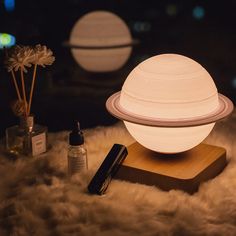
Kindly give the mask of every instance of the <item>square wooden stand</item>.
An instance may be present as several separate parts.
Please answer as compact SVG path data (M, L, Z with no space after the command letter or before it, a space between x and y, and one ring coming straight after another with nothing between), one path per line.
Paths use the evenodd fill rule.
M226 150L223 148L202 143L188 151L176 154L163 154L152 151L145 148L136 142L128 147L128 155L116 174L115 178L150 185L155 185L163 190L180 189L192 193L197 191L200 183L216 176L223 170L226 165Z

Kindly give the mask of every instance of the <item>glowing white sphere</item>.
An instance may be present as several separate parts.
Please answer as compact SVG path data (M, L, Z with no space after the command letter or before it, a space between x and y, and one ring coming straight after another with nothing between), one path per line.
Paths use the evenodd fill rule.
M127 26L123 20L119 17L111 12L103 11L95 11L85 15L76 22L71 32L70 37L70 45L77 45L81 47L87 47L87 49L77 48L72 48L72 53L75 60L79 63L81 67L88 71L95 72L108 72L116 70L122 67L126 62L131 54L132 48L131 46L121 47L123 45L132 44L132 38L129 30ZM112 47L110 48L104 48L106 47ZM121 46L117 48L116 46Z
M165 54L152 57L139 64L128 76L122 88L120 98L120 107L129 114L132 114L141 118L156 118L166 120L179 120L183 122L186 119L194 119L204 117L215 111L219 105L217 89L213 80L207 71L198 63L187 57L175 54ZM141 144L149 149L164 153L176 153L185 151L190 149L197 145L205 139L211 131L215 123L191 127L179 127L175 128L169 127L153 127L145 125L136 124L126 121L125 125L132 136Z
M190 149L194 147L203 141L209 134L214 127L215 123L213 123L206 125L191 127L166 128L158 127L154 127L136 124L129 122L124 121L125 125L130 133L134 138L138 142L142 145L151 150L163 153L176 153L185 151Z

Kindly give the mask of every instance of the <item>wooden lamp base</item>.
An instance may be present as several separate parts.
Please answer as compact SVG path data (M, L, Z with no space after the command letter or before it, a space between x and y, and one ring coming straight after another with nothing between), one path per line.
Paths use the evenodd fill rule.
M116 178L142 184L155 185L163 190L180 189L192 193L197 191L200 183L216 176L223 170L227 163L226 160L226 150L223 148L202 143L192 149L182 153L174 154L163 154L152 151L143 147L138 143L136 142L128 147L128 155L118 171L115 177Z

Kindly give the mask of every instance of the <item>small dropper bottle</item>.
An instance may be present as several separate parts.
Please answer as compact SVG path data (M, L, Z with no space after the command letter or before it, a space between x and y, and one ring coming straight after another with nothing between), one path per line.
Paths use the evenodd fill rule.
M73 174L78 173L84 171L88 169L87 156L87 151L84 146L84 139L82 131L80 129L80 123L78 122L77 121L74 125L73 129L69 135L68 157L68 174L70 178Z

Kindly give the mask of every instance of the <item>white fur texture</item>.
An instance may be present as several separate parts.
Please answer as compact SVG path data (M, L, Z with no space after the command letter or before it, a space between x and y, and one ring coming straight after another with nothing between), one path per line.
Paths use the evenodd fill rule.
M227 148L229 162L227 166L219 176L201 185L199 191L193 195L180 191L174 190L166 192L154 187L130 183L123 181L113 180L104 196L91 195L87 194L87 185L100 165L109 150L114 143L131 144L133 140L126 131L122 122L112 127L99 127L85 131L86 146L88 151L89 168L88 172L76 175L69 181L67 177L67 145L68 131L48 135L52 147L48 153L40 157L31 159L21 158L16 161L10 161L1 155L0 166L0 235L23 236L33 235L38 236L66 236L70 235L87 236L93 236L102 235L106 236L161 235L236 235L236 150L235 145L236 133L236 111L230 118L218 123L206 142Z

